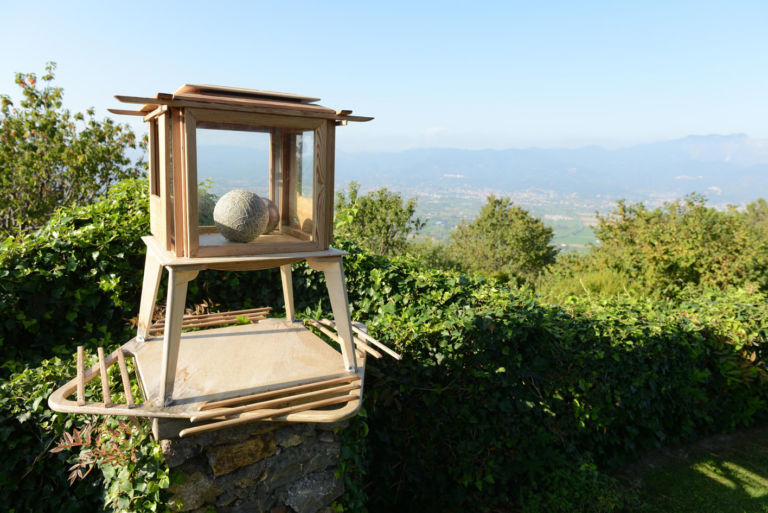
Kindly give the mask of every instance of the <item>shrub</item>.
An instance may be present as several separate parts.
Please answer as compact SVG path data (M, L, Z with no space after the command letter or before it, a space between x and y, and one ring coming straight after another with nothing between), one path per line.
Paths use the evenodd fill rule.
M625 498L607 472L651 448L749 424L766 417L765 341L768 336L768 302L763 294L751 289L699 291L682 290L674 302L619 296L606 300L595 297L572 297L565 306L544 306L529 293L510 290L493 280L419 268L409 259L386 259L348 245L345 266L353 317L368 324L372 335L404 352L403 361L372 360L366 373L365 419L358 419L346 437L342 468L349 492L345 504L358 508L365 502L371 511L482 511L500 507L536 511L619 511ZM0 301L10 313L2 325L2 356L18 360L4 366L7 379L0 389L0 434L10 443L0 477L6 505L23 511L44 511L44 497L56 496L59 511L75 510L75 503L97 506L100 480L80 483L69 493L64 456L46 453L64 430L80 426L88 419L54 414L46 409L44 398L71 371L74 344L114 346L133 334L127 322L138 306L143 247L138 237L147 232L145 183L124 183L95 206L61 210L39 234L6 241L0 252ZM190 284L190 302L206 296L229 307L271 305L280 307L280 281L274 273L226 273L207 271ZM321 275L298 264L293 274L298 309L330 312ZM167 468L152 457L153 445L145 442L141 482L167 483ZM126 477L123 467L106 477L112 487L115 480L135 486L136 464ZM127 500L110 487L113 506Z

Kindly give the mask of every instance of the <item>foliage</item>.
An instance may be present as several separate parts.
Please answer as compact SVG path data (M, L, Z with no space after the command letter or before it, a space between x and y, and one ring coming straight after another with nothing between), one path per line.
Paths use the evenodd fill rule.
M75 448L80 451L69 460L75 463L70 468L70 482L86 477L94 467L98 466L103 478L104 500L106 506L116 512L130 512L134 513L163 511L170 512L168 490L171 483L171 476L158 441L150 440L150 422L126 421L113 417L102 418L95 424L88 424L80 430L75 429L72 434L65 432L58 445L49 452L58 452Z
M491 195L476 218L470 223L462 222L452 234L452 245L455 260L460 261L466 270L517 281L523 283L532 283L542 271L555 262L558 251L551 245L553 234L551 227L547 227L540 219L530 216L526 210L512 204L510 198L502 198Z
M403 253L410 235L419 231L426 224L415 217L416 199L411 197L404 203L399 193L392 192L384 188L369 193L363 196L359 196L359 183L350 182L348 192L340 191L336 195L335 238L353 241L371 252L382 255L394 255Z
M453 271L461 271L463 268L462 263L457 261L450 245L439 241L421 238L416 240L411 241L408 245L407 254L413 258L418 266L433 269L439 269Z
M367 323L372 335L404 353L403 361L371 360L366 373L365 418L355 422L345 436L341 472L349 493L337 506L352 510L365 503L370 511L482 511L520 508L524 511L619 511L626 498L606 473L650 448L750 424L766 418L768 395L764 350L768 336L768 298L754 288L681 290L673 302L619 294L609 299L586 295L570 298L565 306L544 306L527 292L514 291L495 280L421 268L408 258L387 259L342 242L350 301L355 319ZM87 419L53 414L45 408L44 398L65 376L73 374L71 349L76 343L114 345L131 335L126 320L134 314L139 293L142 249L137 236L148 231L145 182L122 184L97 205L62 210L36 237L26 236L7 241L0 252L0 299L9 314L2 325L4 356L23 360L5 369L9 379L0 388L0 431L11 444L0 477L5 500L19 510L43 511L42 498L55 493L59 511L74 511L76 497L95 497L94 472L73 491L66 487L66 464L61 455L47 453L63 432L82 427ZM190 303L203 296L231 307L281 305L280 280L275 272L225 273L206 271L190 284ZM296 264L293 277L298 309L330 312L322 274ZM116 482L107 475L108 501L124 496L116 490L143 482L166 483L167 467L152 458L154 447L138 438L128 444L147 451L144 477L124 479L123 464L115 467ZM66 363L54 358L32 367L55 354L66 354Z
M49 451L64 432L72 429L85 421L85 417L55 413L48 408L46 399L65 378L76 370L71 357L64 361L54 357L38 367L27 369L14 375L0 384L0 441L3 445L3 463L0 469L0 502L8 511L29 512L47 512L51 511L76 513L85 510L101 511L102 507L101 491L95 482L93 474L88 480L76 482L71 488L67 480L67 460L64 454L53 454Z
M706 206L705 197L698 195L692 195L652 210L640 204L619 203L610 214L598 217L596 231L600 244L591 248L588 254L566 254L537 281L536 290L549 301L559 302L572 295L594 294L607 296L624 293L661 298L673 298L690 288L715 288L742 287L768 290L768 205L762 198L750 204L742 212L733 208L724 211Z
M768 238L768 201L762 198L758 198L757 200L746 205L746 207L744 215L746 224L754 229L761 235L763 239Z
M199 183L198 190L198 209L199 217L198 221L200 226L210 226L214 225L213 212L218 198L212 191L213 187L213 183L211 179Z
M343 479L346 492L341 498L332 505L332 511L337 512L367 513L367 508L366 504L367 498L363 485L365 477L368 473L367 464L368 451L367 446L369 429L367 422L367 412L362 406L357 415L349 421L349 425L341 432L342 446L340 458L336 475L336 479Z
M595 250L596 266L610 268L643 285L647 292L655 291L664 296L674 296L687 285L724 287L754 284L766 291L768 287L768 232L764 226L759 234L759 208L751 208L749 216L733 211L722 211L706 206L706 198L698 195L690 195L684 199L675 201L653 210L648 210L641 204L629 205L621 201L609 215L600 217L595 231L601 246Z
M85 113L72 113L62 107L63 89L53 86L55 63L47 63L45 74L41 77L44 87L38 87L38 79L34 73L17 73L15 81L21 89L23 98L17 108L8 96L0 94L0 205L0 235L7 234L18 228L29 229L41 226L58 206L92 202L119 180L138 177L144 172L144 162L133 163L125 151L138 146L135 136L128 126L116 124L111 119L95 120L93 108Z
M139 295L145 248L140 238L148 232L148 205L145 181L126 181L111 189L104 200L91 205L57 211L48 224L37 233L27 233L5 240L0 247L0 310L5 313L0 328L0 358L3 362L0 374L15 370L24 364L55 355L69 354L70 348L98 340L110 345L127 338L130 332L127 321L138 308L136 299Z
M75 371L74 359L70 355L64 360L55 358L41 362L39 366L16 374L0 385L0 440L5 446L3 466L0 472L0 499L9 510L34 512L100 510L143 512L167 511L170 476L158 443L148 439L149 423L129 424L122 420L56 413L47 408L46 399L55 388L70 378ZM85 397L95 401L100 392L87 386ZM99 466L100 473L89 472L91 466ZM61 451L74 448L73 452Z

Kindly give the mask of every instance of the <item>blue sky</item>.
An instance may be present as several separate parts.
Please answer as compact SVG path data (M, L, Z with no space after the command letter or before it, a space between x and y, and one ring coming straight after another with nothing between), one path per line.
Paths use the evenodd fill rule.
M298 93L322 98L322 104L377 117L373 122L345 127L338 137L340 151L395 150L417 147L495 148L598 145L621 146L701 134L742 132L759 139L768 137L768 3L754 1L638 2L301 2L23 2L0 0L3 21L0 37L0 93L15 95L14 71L42 72L45 61L58 62L57 84L65 88L65 102L73 111L95 106L98 116L107 116L106 108L119 106L113 94L149 95L172 91L184 83L210 83ZM126 117L141 131L141 123Z

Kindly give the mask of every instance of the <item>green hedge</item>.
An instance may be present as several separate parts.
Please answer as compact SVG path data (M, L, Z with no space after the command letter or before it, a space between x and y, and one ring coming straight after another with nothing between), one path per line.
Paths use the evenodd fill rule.
M342 468L347 480L346 510L384 511L479 511L511 507L529 511L620 511L628 498L609 472L648 449L713 432L748 425L766 417L765 341L768 334L768 302L764 295L743 291L691 293L675 303L619 298L604 302L573 298L568 305L551 306L487 280L420 268L409 259L388 260L349 247L345 265L354 318L367 323L373 335L403 352L403 361L371 360L366 380L365 413L345 436ZM8 314L0 327L5 380L0 391L0 437L10 444L0 474L0 501L18 511L50 511L49 497L56 497L58 510L96 509L105 488L110 506L118 505L114 478L105 484L98 477L71 488L66 483L67 466L63 456L46 452L64 429L85 419L49 413L42 397L69 373L75 344L116 346L132 335L127 320L137 313L143 253L139 237L148 231L144 183L123 183L98 205L62 211L38 235L5 242L0 250L0 305ZM275 272L227 273L207 271L191 284L189 303L208 298L227 307L270 305L281 308L280 281ZM295 265L294 283L298 309L308 313L329 311L321 275ZM145 466L134 465L128 473L133 481L167 482L167 469L147 457Z

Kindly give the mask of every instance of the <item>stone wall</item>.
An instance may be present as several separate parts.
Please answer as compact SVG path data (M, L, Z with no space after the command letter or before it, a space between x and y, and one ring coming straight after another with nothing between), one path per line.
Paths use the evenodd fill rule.
M343 483L334 476L340 454L340 437L333 431L342 429L347 424L298 424L254 423L182 439L162 440L161 444L167 462L171 469L181 471L185 478L183 484L173 484L171 490L181 502L181 511L200 513L212 511L211 506L219 513L263 512L268 513L312 513L330 511L329 505L343 493Z

